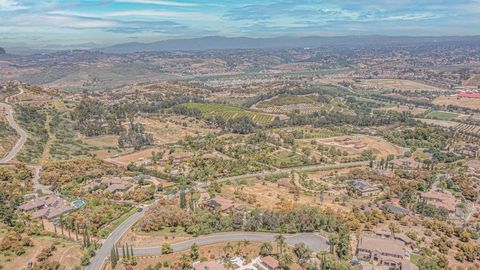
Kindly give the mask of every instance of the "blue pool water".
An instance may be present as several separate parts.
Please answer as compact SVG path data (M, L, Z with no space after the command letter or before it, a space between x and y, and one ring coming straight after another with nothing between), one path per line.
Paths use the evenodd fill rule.
M73 201L72 204L72 205L76 207L80 207L85 205L85 202L82 200L75 200L77 201Z

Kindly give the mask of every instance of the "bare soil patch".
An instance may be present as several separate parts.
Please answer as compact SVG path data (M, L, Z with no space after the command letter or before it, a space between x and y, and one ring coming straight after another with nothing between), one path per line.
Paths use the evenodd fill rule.
M436 105L440 105L444 106L453 105L470 109L479 109L480 107L480 99L470 98L463 98L455 96L441 96L434 99L432 103Z

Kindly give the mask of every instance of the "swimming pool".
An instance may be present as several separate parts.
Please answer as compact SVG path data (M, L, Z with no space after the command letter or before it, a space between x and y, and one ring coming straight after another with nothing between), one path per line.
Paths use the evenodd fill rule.
M79 208L77 207L81 207L85 205L85 201L81 200L76 200L71 203L73 206Z

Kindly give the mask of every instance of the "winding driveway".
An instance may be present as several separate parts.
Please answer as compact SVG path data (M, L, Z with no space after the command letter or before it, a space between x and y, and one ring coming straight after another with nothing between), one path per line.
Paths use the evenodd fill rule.
M273 233L240 232L229 232L227 233L222 233L214 234L172 244L171 246L174 252L188 250L195 242L198 246L202 246L220 243L231 242L237 242L246 240L256 242L274 242L277 234ZM295 234L285 234L284 236L288 245L293 246L299 243L303 243L315 252L327 250L329 249L328 239L315 233L299 233ZM161 247L146 247L144 248L135 248L133 249L135 256L145 256L162 255Z
M14 112L12 107L9 103L9 99L16 96L23 94L24 90L20 87L20 93L5 98L5 102L0 102L0 108L3 108L5 111L7 120L9 124L17 133L21 137L17 141L15 145L6 156L0 159L0 163L9 163L16 156L23 146L26 141L27 137L27 133L17 124L13 116Z

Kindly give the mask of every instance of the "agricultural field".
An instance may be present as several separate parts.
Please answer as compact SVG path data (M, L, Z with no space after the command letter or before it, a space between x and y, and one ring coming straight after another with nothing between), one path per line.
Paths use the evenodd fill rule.
M444 120L448 121L456 119L458 116L458 114L454 113L439 111L431 111L425 116L428 118L430 118L440 120Z
M205 117L214 116L219 116L227 120L228 120L244 116L250 117L254 122L261 125L265 125L270 123L274 120L275 115L268 114L246 110L240 107L235 106L231 105L220 104L208 103L188 103L184 104L187 108L197 109L200 110Z
M479 109L480 107L480 99L472 98L467 98L452 96L441 96L436 98L431 102L435 105L445 106L452 105L469 109Z
M301 97L302 100L308 98L310 102L297 103L293 102L289 104L264 106L261 102L256 108L264 112L275 114L288 114L294 112L305 114L310 114L324 110L330 112L338 112L348 114L353 114L344 100L333 98L327 102L319 102L315 101L314 96L310 95L311 96L291 96L294 97ZM278 103L290 103L281 98ZM271 100L275 102L275 99ZM271 101L267 101L267 105L268 103Z

